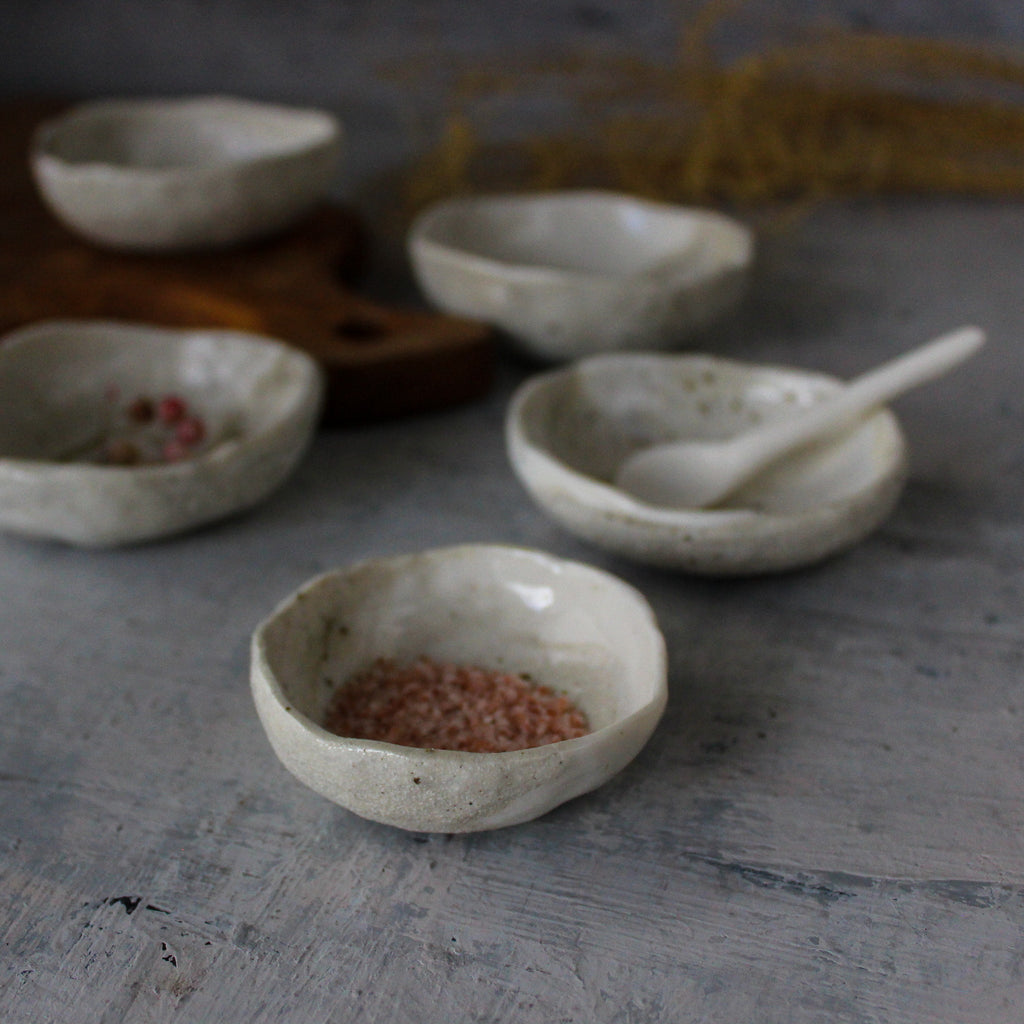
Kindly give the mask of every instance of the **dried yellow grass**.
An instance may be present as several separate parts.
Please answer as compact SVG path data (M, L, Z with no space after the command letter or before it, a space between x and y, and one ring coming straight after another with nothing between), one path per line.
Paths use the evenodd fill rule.
M1024 57L946 40L896 37L877 33L831 30L795 42L773 43L726 64L716 59L709 38L733 5L715 0L682 30L675 58L666 65L619 57L575 55L561 62L518 63L514 72L470 67L457 79L439 144L412 169L405 181L405 198L411 209L445 196L499 187L520 190L597 185L673 202L748 204L812 201L831 196L888 193L965 193L979 195L1024 194ZM532 94L554 82L577 103L585 130L530 135L499 146L488 140L487 108L496 98Z

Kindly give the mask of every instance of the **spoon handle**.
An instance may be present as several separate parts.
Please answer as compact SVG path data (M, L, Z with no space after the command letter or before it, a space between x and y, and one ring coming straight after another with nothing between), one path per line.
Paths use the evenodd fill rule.
M757 465L802 443L821 437L850 424L860 416L918 385L942 375L977 351L985 341L984 331L976 327L964 327L929 342L854 379L822 403L810 406L797 415L772 423L761 430L736 439L736 458L744 465ZM735 442L726 442L725 448Z

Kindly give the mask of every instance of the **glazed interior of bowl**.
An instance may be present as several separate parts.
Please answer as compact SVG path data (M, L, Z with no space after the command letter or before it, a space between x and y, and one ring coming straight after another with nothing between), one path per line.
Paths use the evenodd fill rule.
M69 164L106 164L117 167L158 170L240 162L286 153L329 140L336 129L330 119L315 111L302 111L223 98L204 98L178 101L108 101L85 106L52 124L42 138L45 152Z
M813 564L867 537L895 507L907 475L907 443L897 420L889 409L880 409L838 435L785 456L713 508L675 508L644 501L615 485L619 469L626 458L657 443L689 439L725 439L791 413L840 385L834 378L792 369L753 365L707 356L674 356L649 353L594 356L567 368L538 375L524 383L512 398L506 418L507 450L515 472L529 494L552 519L583 540L634 561L704 575L722 576L784 571Z
M592 572L565 570L552 560L507 549L469 546L439 555L428 554L374 562L318 580L264 628L267 659L285 701L313 724L323 723L326 706L338 686L382 656L403 663L422 657L520 674L567 696L587 714L592 731L604 729L643 709L659 697L659 644L652 641L652 621L642 603L630 598L627 588L606 582Z
M296 466L312 438L321 406L324 374L309 355L272 338L224 329L179 330L119 322L71 320L42 322L8 334L0 345L0 528L27 536L92 547L134 544L177 534L253 507L279 486Z
M638 273L692 244L699 226L692 217L669 214L663 209L636 202L583 193L556 198L475 200L451 207L445 217L437 222L435 238L443 243L487 258L508 263L611 275Z
M522 196L499 196L465 199L443 204L427 222L426 235L431 241L478 257L508 265L611 277L630 277L651 271L670 260L678 273L678 259L688 255L697 266L702 251L720 249L726 235L736 234L735 245L746 248L746 232L712 212L678 208L599 191L583 191Z
M115 429L120 410L135 397L182 396L203 415L211 443L221 443L259 432L285 416L298 395L287 386L288 372L277 343L262 344L251 336L221 331L182 332L90 322L52 322L16 333L0 349L0 457L53 462L77 462Z
M681 439L719 439L735 436L812 404L839 385L835 380L820 375L699 356L668 358L638 355L598 357L584 362L568 376L537 393L537 415L526 415L527 439L576 472L610 485L621 463L632 454L651 445ZM722 509L750 508L780 514L794 514L848 499L870 485L878 476L879 446L891 430L885 416L873 416L846 431L773 466L724 502Z

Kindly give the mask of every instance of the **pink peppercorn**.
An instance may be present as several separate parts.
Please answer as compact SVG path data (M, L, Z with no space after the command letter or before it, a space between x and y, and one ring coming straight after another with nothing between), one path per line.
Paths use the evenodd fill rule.
M174 395L166 395L160 399L157 408L157 416L162 423L169 424L177 423L186 415L187 405L183 399Z
M203 417L192 412L185 399L176 393L166 393L156 399L144 394L136 394L121 410L122 430L107 439L94 456L95 460L106 465L130 466L157 463L173 463L187 459L195 453L195 448L207 437L207 428ZM111 383L103 392L108 401L118 400L121 393L120 388Z
M177 423L175 431L175 439L183 445L188 446L199 444L205 437L206 431L204 422L199 416L186 416Z

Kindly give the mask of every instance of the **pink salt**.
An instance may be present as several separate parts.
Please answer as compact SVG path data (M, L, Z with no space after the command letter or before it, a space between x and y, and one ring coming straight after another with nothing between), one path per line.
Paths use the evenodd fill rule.
M339 687L328 709L323 727L345 737L379 740L405 746L479 752L502 752L524 749L584 735L589 731L586 716L567 698L516 674L423 659L404 665L383 658Z

